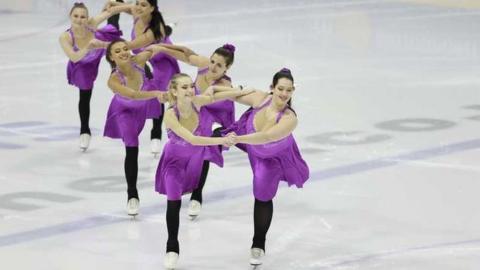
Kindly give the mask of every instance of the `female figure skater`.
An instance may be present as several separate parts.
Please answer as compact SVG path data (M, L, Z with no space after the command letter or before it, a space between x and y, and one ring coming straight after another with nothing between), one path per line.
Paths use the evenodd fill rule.
M120 12L124 12L133 15L134 23L131 35L131 41L126 42L135 55L141 52L148 46L152 44L171 44L170 36L172 32L172 28L165 24L162 14L159 11L157 0L137 0L135 5L118 3L111 3L109 10L115 13ZM168 88L168 83L173 75L180 72L180 69L177 60L165 53L159 52L149 60L153 68L153 76L147 66L146 67L147 75L153 77L152 82L156 89L164 90ZM163 104L158 104L152 103L152 112L158 111L153 119L153 126L151 132L151 152L155 154L160 153L160 141L162 134L161 127L163 119L163 115L164 109Z
M295 111L291 107L291 99L295 89L292 73L287 69L282 69L274 75L270 93L260 91L256 91L250 94L236 98L236 101L252 107L244 113L238 121L228 129L222 131L223 134L234 132L238 135L235 140L248 154L253 173L253 191L255 199L254 210L254 235L251 250L250 264L256 266L262 264L262 258L265 253L265 241L267 232L270 226L273 214L273 204L272 200L275 196L280 180L285 181L290 185L303 186L309 176L309 169L306 163L302 158L292 133L298 122ZM218 86L214 86L214 90L220 90Z
M222 167L223 161L218 145L232 146L232 138L235 134L229 134L224 137L210 137L213 118L205 107L217 100L236 97L248 93L230 89L210 95L195 95L195 87L188 75L181 73L174 75L170 83L169 90L169 100L173 105L165 112L165 122L169 141L165 144L156 174L156 191L167 196L167 206L166 215L168 238L164 264L167 269L175 269L179 254L178 231L179 227L179 215L182 195L193 191L199 183L199 178L202 171L202 165L206 159Z
M107 48L107 52L106 57L112 68L112 73L108 81L108 86L115 94L110 105L104 130L104 136L112 138L121 138L124 143L126 151L124 166L125 173L128 189L127 213L134 216L138 214L139 202L138 192L136 187L138 171L138 148L139 142L138 137L143 128L151 107L151 102L157 102L160 100L165 100L166 93L152 89L144 70L144 65L152 56L152 51L145 51L135 56L132 56L126 42L122 40L118 40L111 43Z
M80 97L78 107L81 125L80 132L80 148L84 151L88 148L91 136L91 132L89 127L90 105L90 101L94 82L97 76L99 64L105 50L104 49L108 43L101 41L111 41L121 36L121 32L109 25L101 29L97 30L97 26L115 13L108 11L103 11L97 16L89 18L87 7L82 3L75 3L70 12L71 27L65 32L60 35L59 41L62 48L69 59L67 67L67 73L68 83L79 88Z
M156 51L160 51L168 54L183 62L187 63L198 68L198 72L194 84L196 95L203 94L210 86L217 85L231 87L231 79L226 74L229 69L232 65L234 60L235 47L230 44L226 44L216 49L210 57L198 55L188 48L183 46L164 44L151 46L152 50ZM235 110L233 101L229 100L221 100L204 107L213 117L213 121L210 127L211 131L214 123L218 123L223 127L229 127L235 120ZM188 213L191 219L195 219L199 215L203 199L202 191L205 184L209 169L209 162L207 159L202 166L202 172L200 178L200 184L192 193L189 206ZM215 136L220 136L219 132L221 128L219 128L209 134Z

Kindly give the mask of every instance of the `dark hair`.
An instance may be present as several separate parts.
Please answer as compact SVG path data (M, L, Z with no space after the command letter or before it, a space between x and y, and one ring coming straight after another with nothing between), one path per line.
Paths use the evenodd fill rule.
M166 25L165 23L162 15L158 8L157 0L146 0L148 1L150 5L154 7L154 9L151 14L151 16L152 16L147 29L146 28L145 32L150 29L153 32L155 40L161 40L165 37L166 37L170 36L172 32L172 28L171 27ZM163 27L165 32L165 36L163 35L161 31L161 27Z
M127 42L123 39L118 39L113 41L107 46L106 51L106 59L107 61L110 65L112 69L112 73L116 67L116 65L114 61L112 60L111 55L112 57L111 50L114 44L122 42Z
M215 50L213 54L217 54L223 57L224 57L227 67L234 63L234 57L235 47L232 45L227 43L220 47Z
M75 2L72 8L71 9L69 14L71 15L76 8L82 8L86 10L87 12L87 16L88 14L88 9L84 3L82 2Z
M279 80L282 78L284 78L290 80L292 83L293 85L294 81L293 77L289 68L282 68L281 70L276 73L275 74L272 81L272 88L273 88L277 85ZM290 99L287 104L291 110L291 99ZM293 112L293 109L292 110Z

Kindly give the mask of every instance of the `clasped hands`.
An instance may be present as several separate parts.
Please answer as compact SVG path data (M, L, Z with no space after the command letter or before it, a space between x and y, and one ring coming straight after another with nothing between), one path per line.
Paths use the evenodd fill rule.
M222 145L226 147L230 147L238 143L238 138L236 133L234 132L230 132L224 137L223 138L223 143Z

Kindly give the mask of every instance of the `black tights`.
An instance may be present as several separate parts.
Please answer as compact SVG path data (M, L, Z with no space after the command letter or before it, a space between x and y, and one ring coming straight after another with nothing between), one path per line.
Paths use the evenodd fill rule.
M264 202L257 199L255 199L254 210L254 235L253 239L252 248L259 248L265 251L265 245L266 235L270 226L272 220L273 214L273 204L272 200Z
M208 176L209 166L210 162L206 160L203 163L202 170L199 183L197 187L192 193L190 200L195 200L201 203L202 203L203 197L202 199L202 194L203 188L206 182L207 174Z
M166 248L166 252L174 252L179 253L178 230L179 232L179 216L181 205L181 200L177 200L173 201L169 200L167 201L166 222L167 222L168 238Z
M163 104L161 104L161 115L157 118L152 119L152 128L150 136L151 139L160 139L161 141L162 135L162 128L161 130L163 120L164 108ZM153 78L153 73L152 75L151 69L147 63L145 66L145 70L146 76L149 80Z
M127 187L128 199L135 198L139 199L137 187L138 164L138 146L132 147L126 146L126 155L124 165L125 174L127 183Z
M152 125L151 135L151 139L160 139L161 141L162 135L162 130L161 128L163 120L164 106L161 105L161 108L162 112L159 118L156 118L152 119L153 127Z
M80 89L79 92L79 100L78 107L80 118L81 126L80 130L80 134L85 134L83 133L91 134L91 132L89 126L90 106L90 102L92 94L92 89Z
M202 167L202 170L199 182L199 184L195 190L192 193L190 200L195 200L201 203L203 199L202 196L203 189L206 182L206 179L208 175L210 161L205 160ZM220 130L224 128L223 127L219 127L213 131L213 133L212 137L221 137L221 135Z

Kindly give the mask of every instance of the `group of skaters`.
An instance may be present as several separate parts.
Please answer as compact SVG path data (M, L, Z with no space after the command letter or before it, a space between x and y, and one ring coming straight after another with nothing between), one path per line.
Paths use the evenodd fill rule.
M137 188L139 137L147 119L152 119L151 150L154 154L161 153L155 177L155 190L167 197L166 219L168 235L164 264L166 269L176 269L180 251L178 239L180 207L182 195L191 193L188 214L192 220L199 216L202 206L202 191L206 181L211 162L223 168L223 152L234 145L247 153L253 173L253 192L255 200L253 209L254 233L251 249L250 265L260 266L265 253L265 240L273 215L273 202L280 180L301 188L309 176L308 166L302 158L292 133L298 122L297 115L291 106L292 96L295 90L294 79L290 70L284 67L274 74L269 91L262 91L249 87L232 87L232 79L225 74L234 63L235 46L226 44L214 50L210 57L199 55L189 48L171 43L172 27L166 24L155 0L138 0L133 4L108 1L101 13L90 17L86 5L80 2L75 3L70 12L71 27L60 35L61 47L69 59L67 70L68 83L79 88L80 148L85 151L89 146L91 135L89 124L91 95L101 59L105 56L112 69L107 85L114 94L109 106L103 136L122 140L125 146L125 157L124 168L127 185L127 214L134 216L139 212L139 196ZM123 39L118 22L120 12L132 15L133 27L130 39ZM194 79L180 70L178 61L197 67L198 71ZM239 118L235 119L235 103L245 104L248 108ZM161 148L162 123L166 126L167 140ZM100 24L107 20L109 24L99 29Z

